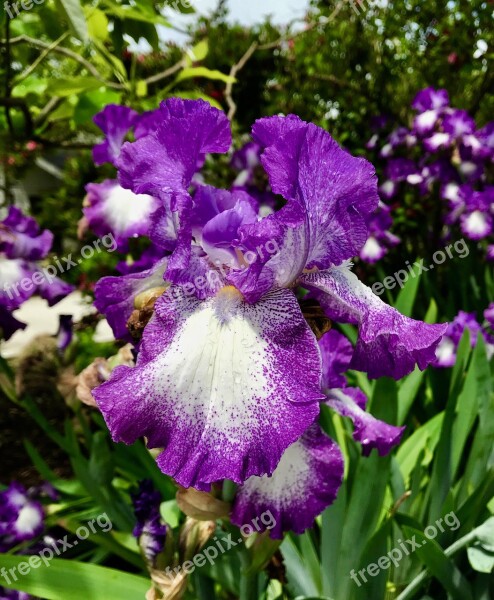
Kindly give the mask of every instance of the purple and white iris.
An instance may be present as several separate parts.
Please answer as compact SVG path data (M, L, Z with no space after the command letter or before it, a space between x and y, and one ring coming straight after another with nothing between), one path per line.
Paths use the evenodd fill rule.
M101 236L112 233L120 250L125 251L131 238L148 235L153 212L160 206L154 197L144 194L136 194L122 187L117 180L106 180L100 183L91 183L86 186L86 195L83 206L83 212L89 226L95 234ZM94 121L104 134L104 140L93 148L93 158L96 165L107 163L117 164L125 140L132 134L136 140L155 129L155 110L141 115L135 111L122 105L108 105L94 117Z
M44 512L41 504L36 500L32 498L21 484L13 482L7 489L0 493L0 552L6 552L23 542L31 540L35 538L41 534L44 528Z
M190 185L205 154L228 151L232 140L226 115L203 102L170 99L160 105L156 131L122 147L118 162L120 185L136 194L148 194L160 202L149 233L154 246L162 248L162 256L148 271L101 279L96 288L96 303L120 336L136 300L157 287L160 294L151 319L144 329L135 368L117 367L108 381L92 391L115 440L130 444L145 435L149 447L163 449L156 459L160 469L182 485L208 491L213 483L229 478L241 486L234 508L234 519L241 521L253 506L270 506L280 519L277 534L288 527L301 532L335 497L342 478L342 456L336 444L322 432L316 422L322 401L355 423L355 438L361 442L365 453L376 447L383 454L399 441L402 430L376 421L365 410L365 397L348 387L341 373L346 367L365 371L373 378L384 375L399 378L432 362L446 325L429 325L403 316L380 300L352 272L349 260L360 253L369 236L369 222L379 203L375 173L371 164L344 151L327 132L294 116L262 118L253 126L253 140L262 150L261 161L273 192L287 200L282 209L267 216L260 215L258 201L245 192ZM302 312L297 292L308 289L331 321L357 325L358 343L332 359L331 348L345 344L335 333L318 341ZM296 493L288 499L287 490L296 480Z
M0 222L0 329L4 338L9 339L16 330L24 328L24 324L17 320L12 313L34 294L38 294L52 305L58 302L71 292L73 288L58 278L53 278L49 282L42 272L38 262L46 257L51 249L53 241L53 235L49 230L40 231L39 226L34 219L25 215L17 207L11 206L5 219Z

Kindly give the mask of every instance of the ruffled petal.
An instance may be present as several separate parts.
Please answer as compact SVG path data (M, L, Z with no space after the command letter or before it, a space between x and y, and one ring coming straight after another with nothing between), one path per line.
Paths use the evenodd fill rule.
M100 165L107 162L115 164L120 154L121 148L126 136L137 121L139 117L137 112L125 106L110 104L93 118L94 123L100 128L105 135L105 140L93 148L93 158L96 165Z
M377 419L365 410L367 399L364 393L358 388L347 388L343 389L334 389L329 391L327 397L326 404L343 416L348 417L353 421L354 427L353 438L362 445L362 451L365 456L369 455L372 449L377 449L379 454L383 456L389 453L392 448L400 442L405 427L398 427L390 425Z
M238 489L231 513L231 522L239 526L255 522L260 531L269 530L271 538L282 539L284 531L291 530L299 534L313 525L314 519L328 506L334 501L342 481L344 468L342 454L336 443L324 434L318 425L313 425L302 437L285 451L278 466L271 477L251 477Z
M212 482L228 478L240 484L252 475L271 474L288 446L298 439L316 418L319 411L321 364L316 340L306 323L293 293L288 290L273 291L255 306L245 303L238 291L231 287L222 288L216 296L205 301L186 296L180 288L173 287L157 301L153 318L145 329L136 368L118 367L113 373L111 379L93 392L114 439L128 444L145 435L150 448L164 448L157 460L159 467L183 486L207 489Z
M338 145L328 132L311 124L306 123L294 116L286 117L271 117L257 121L253 128L253 136L265 149L262 159L263 166L268 174L273 191L288 200L299 205L304 216L303 231L303 253L300 259L300 272L305 268L326 268L332 264L337 264L356 255L365 243L367 236L366 217L376 209L379 201L377 190L377 180L373 166L366 160L352 156Z
M339 146L327 132L294 116L272 117L257 121L253 129L253 137L265 150L262 156L262 163L268 175L273 192L282 195L288 202L281 210L251 225L244 226L241 231L241 243L246 246L254 246L257 240L266 238L267 232L272 236L270 241L280 247L275 255L256 262L245 272L232 274L231 280L251 302L257 301L269 287L289 287L305 269L326 268L356 255L364 245L368 235L367 221L369 216L378 206L377 180L373 166L364 159L353 157Z
M228 119L224 113L200 100L195 101L172 98L160 104L161 122L156 130L133 143L124 144L119 161L119 178L122 186L132 190L138 194L149 194L169 203L171 211L178 213L178 222L177 243L168 266L168 278L173 282L173 271L186 269L190 258L192 198L189 193L189 186L201 160L206 153L226 152L231 144L231 133Z
M127 323L134 309L134 299L141 293L153 288L165 286L163 278L167 263L167 259L163 258L151 268L137 273L132 273L117 277L105 277L99 280L95 288L95 306L107 319L112 329L116 339L130 339Z
M370 378L388 376L399 379L412 371L416 364L423 370L435 359L435 350L447 328L447 324L431 325L405 317L393 308L384 303L352 273L348 265L342 265L325 271L306 274L300 278L301 285L313 290L328 316L335 321L356 324L359 329L359 336L350 368L367 372Z

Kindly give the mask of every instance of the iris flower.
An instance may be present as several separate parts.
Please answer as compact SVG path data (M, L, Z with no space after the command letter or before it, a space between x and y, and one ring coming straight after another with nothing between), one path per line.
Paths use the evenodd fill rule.
M352 272L350 259L361 251L368 237L368 223L379 202L375 172L369 161L351 156L325 131L292 115L259 119L252 129L253 140L262 150L261 161L274 193L286 199L283 208L263 218L256 201L243 191L198 186L192 196L190 184L201 160L208 153L226 153L232 144L229 123L223 113L201 101L171 99L163 102L154 118L158 128L134 142L123 144L117 164L120 185L136 194L149 194L160 202L149 237L162 251L162 258L146 271L101 279L96 288L96 306L107 315L117 334L122 333L135 304L147 290L160 289L153 316L144 329L135 368L120 366L113 371L111 379L92 391L115 440L130 444L145 435L149 447L163 449L156 459L160 469L183 486L209 491L211 484L228 478L241 486L234 510L238 520L244 517L251 499L269 503L274 490L294 498L277 499L282 528L301 529L335 497L342 477L342 458L338 447L316 424L322 401L355 423L355 433L366 453L374 447L384 454L398 441L402 430L376 421L365 410L365 397L360 391L347 388L338 366L365 371L372 378L384 376L399 378L432 362L446 325L431 325L405 317L379 299ZM355 348L335 335L316 335L304 315L299 299L305 289L323 315L335 323L351 323L359 329ZM297 497L311 506L296 524Z

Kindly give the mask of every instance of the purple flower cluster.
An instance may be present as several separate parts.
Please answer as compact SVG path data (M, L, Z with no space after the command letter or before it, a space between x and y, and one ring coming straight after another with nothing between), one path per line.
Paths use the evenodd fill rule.
M449 238L453 228L458 228L465 237L476 242L481 242L488 259L494 261L494 240L492 236L494 219L494 187L492 179L494 156L494 121L478 129L475 121L466 111L451 107L447 90L429 87L419 92L411 105L416 114L411 129L400 126L389 134L380 148L379 155L385 162L385 179L380 187L381 197L388 200L396 197L405 186L416 187L420 196L427 196L437 191L444 202L443 221L444 225L443 238ZM375 134L366 147L372 149L378 147L379 135Z
M476 346L479 333L483 336L486 345L488 357L491 358L494 354L494 302L484 312L484 325L478 322L475 313L468 313L464 311L460 311L453 321L449 324L444 336L436 350L436 359L433 366L440 367L452 367L456 362L456 355L459 344L465 330L469 330L470 342L472 349Z
M238 525L269 507L278 520L272 535L279 538L284 530L303 531L336 496L342 478L343 464L340 448L317 425L321 402L354 422L354 435L367 455L375 447L382 455L399 441L402 429L377 421L365 411L366 397L359 391L347 386L343 372L349 368L364 371L372 378L387 376L401 378L418 366L424 370L435 358L435 352L447 325L431 325L404 317L373 294L352 272L350 259L360 253L377 226L372 225L379 202L375 172L371 164L344 151L327 132L292 115L259 119L253 127L252 157L241 164L253 164L257 155L272 192L285 198L283 208L264 214L261 201L244 188L220 189L200 183L197 172L208 153L226 153L231 145L230 125L224 114L204 102L170 99L146 117L147 136L134 125L136 141L122 144L116 162L120 186L136 195L149 195L159 205L149 218L149 236L155 249L151 265L139 272L101 279L96 286L96 306L107 318L117 337L128 337L127 320L148 296L155 300L152 317L144 328L135 367L117 366L109 380L92 391L115 441L131 444L144 435L150 448L162 448L156 460L161 470L183 487L209 491L212 484L228 479L240 485L230 518ZM327 320L355 325L359 333L355 348L337 332L316 335L298 299L305 289Z
M41 232L38 225L34 219L23 214L21 210L11 205L5 219L0 222L0 326L3 338L7 339L18 329L26 326L12 316L12 312L18 308L28 299L36 293L48 301L51 306L65 297L73 288L58 278L54 278L50 281L41 273L38 262L46 257L51 249L53 241L53 235L48 229Z

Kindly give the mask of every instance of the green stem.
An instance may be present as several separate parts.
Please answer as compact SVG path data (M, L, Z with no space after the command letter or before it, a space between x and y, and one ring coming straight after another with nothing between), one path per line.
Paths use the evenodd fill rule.
M424 570L418 575L415 578L399 596L394 600L408 600L413 598L414 594L419 591L423 583L427 580L430 575L428 571ZM445 555L450 557L469 544L477 538L476 530L474 530L458 540L445 550Z
M247 574L250 566L250 558L248 552L240 552L240 556L242 571L240 581L240 587L239 600L258 600L258 575L256 572Z

